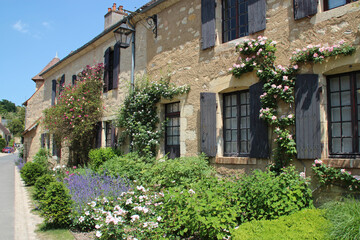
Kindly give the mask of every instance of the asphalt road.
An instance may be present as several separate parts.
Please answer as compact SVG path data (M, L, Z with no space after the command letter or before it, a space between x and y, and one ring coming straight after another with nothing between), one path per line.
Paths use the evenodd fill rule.
M10 240L14 239L14 218L15 220L14 214L15 186L14 182L15 178L14 173L14 162L17 158L17 154L9 154L5 155L1 155L0 158L0 240Z

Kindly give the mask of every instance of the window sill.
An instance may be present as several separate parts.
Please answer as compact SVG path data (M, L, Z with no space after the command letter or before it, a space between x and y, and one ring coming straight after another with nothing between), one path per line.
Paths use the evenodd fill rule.
M360 169L360 158L352 159L336 158L326 158L328 159L323 159L323 163L327 165L328 166L338 168L344 168L348 169L351 168L356 169Z
M255 158L245 157L216 157L215 162L217 164L223 164L240 165L256 165L256 160Z

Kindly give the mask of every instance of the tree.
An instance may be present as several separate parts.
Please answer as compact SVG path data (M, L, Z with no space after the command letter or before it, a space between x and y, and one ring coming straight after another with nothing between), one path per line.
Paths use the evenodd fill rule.
M2 99L0 102L0 114L3 114L11 112L16 112L17 109L15 104L10 101L6 100L7 99Z
M16 112L13 113L13 112L7 114L8 124L7 126L11 133L15 136L21 136L21 134L24 130L25 116L25 108L23 107L18 106L16 109Z

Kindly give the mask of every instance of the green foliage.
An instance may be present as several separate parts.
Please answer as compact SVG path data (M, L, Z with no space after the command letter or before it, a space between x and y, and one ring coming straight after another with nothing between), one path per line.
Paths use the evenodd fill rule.
M27 162L22 168L20 171L21 176L24 181L26 185L34 185L37 179L41 176L46 173L46 169L41 165L39 163L31 162Z
M4 148L6 147L6 140L3 138L2 137L0 134L0 151Z
M242 213L241 216L241 222L264 219L275 219L283 215L287 215L308 207L312 207L312 196L311 191L305 179L300 176L293 166L287 168L283 168L281 173L277 175L273 172L269 170L263 172L256 169L252 175L245 175L238 181L241 189L239 193L240 203Z
M324 211L317 209L305 209L287 216L283 216L275 220L262 220L258 221L256 220L242 224L237 229L232 231L232 239L237 240L270 240L287 239L291 240L306 239L315 239L319 240L323 239L327 239L328 230L330 223L324 218Z
M6 114L6 118L8 119L8 123L7 126L11 133L15 136L20 137L22 132L24 131L25 117L25 108L23 107L18 106L17 108L16 106L16 110L17 111Z
M124 138L128 137L130 141L130 146L132 151L137 151L141 155L155 156L157 147L160 139L164 131L164 123L160 128L158 127L159 119L156 105L162 98L171 99L174 97L189 92L189 86L183 86L177 87L170 83L170 78L162 79L158 82L150 82L147 80L137 83L134 90L130 91L129 95L125 98L124 103L120 110L117 120L118 126L124 129Z
M72 202L71 197L69 194L69 190L66 187L62 182L51 182L47 188L47 190L43 199L40 203L41 210L42 210L41 214L44 218L45 223L54 227L58 227L69 226L70 222L69 216L71 211L71 206Z
M140 156L136 153L130 153L123 156L118 156L111 159L107 161L99 167L99 171L105 171L109 175L114 176L112 177L118 176L126 178L130 180L142 181L144 172L152 166L153 158L147 158Z
M9 142L9 144L8 145L12 147L14 146L14 143L15 141L13 137Z
M70 85L64 88L59 97L56 105L44 111L44 124L47 129L49 129L50 134L54 134L57 144L66 141L70 144L70 147L80 164L85 164L88 158L88 153L92 147L94 140L94 132L96 123L99 121L102 114L102 106L101 97L103 86L103 64L99 64L93 67L88 66L79 74L76 86L72 86Z
M239 187L237 183L232 181L220 180L215 177L208 177L195 182L188 188L182 186L171 188L165 194L164 201L164 205L162 209L161 215L164 219L163 229L168 236L178 236L182 239L187 238L192 236L196 239L222 239L229 235L229 230L235 227L238 223L237 218L240 211L237 194Z
M154 165L147 169L143 174L144 178L146 178L146 182L152 186L155 185L161 188L166 188L178 186L188 186L192 183L199 181L201 178L206 177L211 175L215 175L215 170L209 165L206 156L202 155L197 157L185 157L174 159L161 159L156 161Z
M55 182L56 181L54 177L48 174L44 174L37 179L34 185L34 187L33 198L40 201L44 199L45 195L46 192L51 182Z
M98 149L94 149L90 150L89 155L89 164L91 168L95 171L99 168L99 166L103 164L105 162L115 157L116 155L113 149L111 148L100 148Z
M347 240L360 239L360 204L359 200L351 199L346 199L342 202L330 202L322 206L327 210L325 217L332 223L330 231L330 239L338 240L339 239Z
M2 114L12 112L16 112L16 107L15 103L12 103L11 101L4 99L3 98L0 102L0 114Z
M312 169L314 172L317 179L321 185L332 185L330 184L338 185L345 188L350 190L351 191L360 191L360 180L351 175L351 172L349 172L344 169L339 169L327 166L323 164L321 160L315 160L314 165L313 163Z
M33 158L33 162L36 163L37 163L44 168L45 171L49 170L48 169L49 164L48 159L51 156L49 150L45 148L40 148L38 152L37 152Z

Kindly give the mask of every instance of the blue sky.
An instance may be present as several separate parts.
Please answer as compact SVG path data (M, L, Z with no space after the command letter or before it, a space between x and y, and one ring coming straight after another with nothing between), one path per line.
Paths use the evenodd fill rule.
M53 1L37 0L0 0L1 5L0 10L0 99L6 99L19 105L26 101L35 91L35 83L30 79L36 75L54 58L57 52L60 59L64 58L72 51L82 46L103 31L104 27L104 15L107 13L107 9L115 3L118 5L123 5L126 10L134 11L151 0L102 0L98 1L72 0Z

